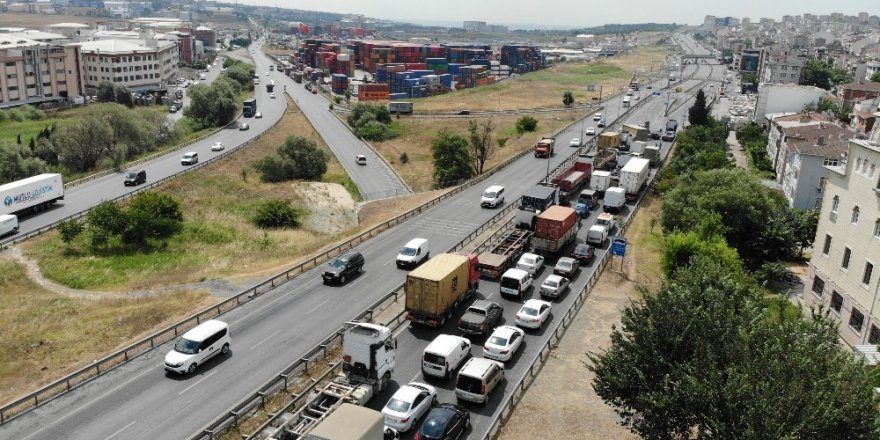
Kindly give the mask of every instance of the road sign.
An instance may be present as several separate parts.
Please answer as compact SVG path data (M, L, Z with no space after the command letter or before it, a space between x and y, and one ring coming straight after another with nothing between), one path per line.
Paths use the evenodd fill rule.
M618 236L613 238L612 237L611 246L612 255L617 256L621 256L621 257L625 256L626 249L627 245L627 239L623 237Z

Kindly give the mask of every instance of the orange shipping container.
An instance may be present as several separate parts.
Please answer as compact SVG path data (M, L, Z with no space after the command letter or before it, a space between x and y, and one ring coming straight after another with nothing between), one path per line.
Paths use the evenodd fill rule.
M555 205L542 212L537 218L535 228L535 237L552 240L557 240L566 234L575 224L577 220L577 214L573 208Z

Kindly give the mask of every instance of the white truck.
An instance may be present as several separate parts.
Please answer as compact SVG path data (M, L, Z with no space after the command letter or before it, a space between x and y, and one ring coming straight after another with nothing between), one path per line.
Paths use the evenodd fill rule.
M21 214L32 211L38 212L48 208L57 201L64 198L64 188L61 174L41 174L25 179L16 181L0 186L0 199L2 203L0 207L0 215Z
M588 232L586 239L586 243L592 245L601 247L607 239L609 232L607 226L596 224L591 226Z
M620 171L620 185L625 191L625 196L627 200L634 200L638 198L638 195L647 180L650 163L649 159L641 158L631 158Z
M389 328L369 323L349 323L350 327L343 335L342 373L330 382L315 391L304 406L296 412L282 415L279 419L284 421L280 426L268 428L261 433L259 438L270 440L289 440L315 438L380 440L384 430L377 430L375 418L367 417L357 422L343 418L350 425L357 423L357 427L349 426L343 431L334 430L330 422L340 416L330 417L347 403L356 406L364 406L373 396L382 392L389 383L395 367L395 355L397 342ZM338 433L326 438L327 433L321 434L325 429ZM379 414L380 426L384 424L384 418Z
M606 191L610 185L611 179L611 171L595 170L592 173L589 185L589 189L593 190L600 194L600 195Z
M606 212L615 213L619 212L626 202L626 191L621 187L610 187L605 192L603 206L603 211Z

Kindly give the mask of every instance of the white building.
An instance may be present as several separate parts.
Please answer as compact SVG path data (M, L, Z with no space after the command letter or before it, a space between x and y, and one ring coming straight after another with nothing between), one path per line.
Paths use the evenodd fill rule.
M464 21L463 26L464 30L468 32L483 32L488 24L483 21Z
M823 96L833 97L829 92L823 89L811 86L803 86L792 84L765 84L760 86L755 111L754 120L761 121L768 115L787 113L796 113L801 111L806 104L815 103Z
M802 127L789 127L783 129L786 138L782 152L782 158L777 165L777 182L781 184L783 193L792 207L800 209L817 209L821 204L822 184L828 172L825 167L837 165L844 160L849 140L855 137L855 131L849 128L827 123L821 123L817 125Z
M852 140L849 144L847 162L835 167L830 167L814 245L815 252L809 264L808 292L803 295L808 305L824 305L839 323L839 337L849 345L880 344L880 280L875 266L880 263L880 147L880 127L875 127L869 140Z
M0 34L0 65L3 69L0 79L0 106L10 106L62 99L74 99L84 95L84 65L79 48L36 41L10 34Z
M806 64L807 57L803 56L797 56L783 53L778 55L771 54L764 60L763 69L761 73L760 82L766 84L798 84L800 80L802 71Z
M179 59L177 43L152 39L142 40L125 40L115 39L76 43L81 49L86 68L86 85L90 88L96 88L100 82L106 80L123 85L133 91L141 91L163 89L177 79L177 64Z

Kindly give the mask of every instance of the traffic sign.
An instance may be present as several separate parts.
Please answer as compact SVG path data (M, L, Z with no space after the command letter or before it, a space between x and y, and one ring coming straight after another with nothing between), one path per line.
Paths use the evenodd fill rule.
M617 236L612 238L611 245L612 256L621 256L621 257L625 256L626 249L627 245L627 240L625 237Z

